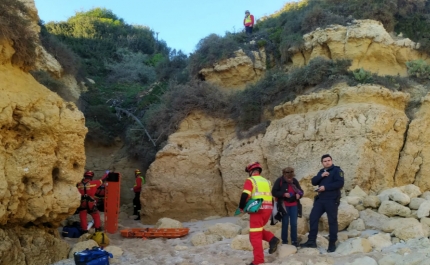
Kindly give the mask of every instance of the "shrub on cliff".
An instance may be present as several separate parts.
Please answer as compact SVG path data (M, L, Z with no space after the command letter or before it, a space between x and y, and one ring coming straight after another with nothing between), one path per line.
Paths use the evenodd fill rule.
M67 45L63 43L56 37L48 32L45 26L41 20L38 25L41 27L41 31L39 35L40 40L42 44L46 51L52 55L58 61L62 67L65 74L69 74L78 77L78 79L83 79L81 78L82 72L81 65L81 61L78 55L75 54Z
M22 2L15 0L2 0L0 3L0 37L12 41L15 52L12 58L12 64L19 66L25 70L29 70L34 66L36 59L35 43L37 43L37 34L31 30L30 23L27 18L31 18L35 14L31 14Z
M235 51L236 51L241 47L238 40L236 39L234 34L227 34L223 37L215 34L212 34L199 41L196 47L196 51L190 56L189 61L189 66L190 72L192 76L197 76L198 72L203 68L212 66L216 62L220 60L229 58L233 56Z
M179 124L185 117L193 111L199 110L211 116L225 116L228 108L228 97L223 92L213 85L204 82L196 81L192 81L186 84L171 84L167 91L162 95L159 103L153 104L145 114L143 119L146 127L154 139L159 139L157 145L166 140L169 135L176 131Z
M416 60L407 62L406 64L408 72L409 75L421 79L430 79L430 65L426 64L428 63L421 59L420 60Z
M233 110L230 116L237 121L240 128L246 130L264 121L263 116L264 110L270 110L278 104L292 100L297 96L303 94L307 88L318 86L322 88L329 87L324 84L328 82L332 83L342 77L349 75L347 70L351 63L349 60L343 60L333 61L321 57L317 57L309 62L309 64L303 67L293 69L286 73L282 70L276 69L266 73L265 77L256 83L247 87L243 92L236 94L232 101Z
M45 86L52 91L58 94L59 96L67 101L71 101L75 99L71 94L70 90L66 86L64 83L59 80L56 79L46 72L41 70L37 71L32 71L30 72L35 79L41 84Z

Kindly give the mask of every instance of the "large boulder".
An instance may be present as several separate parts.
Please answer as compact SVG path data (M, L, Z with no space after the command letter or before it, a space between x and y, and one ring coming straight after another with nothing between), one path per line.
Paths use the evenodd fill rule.
M406 62L419 59L428 59L428 56L418 51L420 45L406 38L398 38L394 39L385 29L381 22L373 20L355 20L351 25L345 26L335 25L322 29L318 29L303 36L304 44L304 49L300 50L293 48L289 50L294 54L292 57L293 65L297 67L305 65L311 60L316 57L323 57L334 60L343 59L349 59L353 61L350 70L360 69L360 68L383 75L396 75L407 76Z
M256 82L264 75L266 68L266 55L264 49L262 49L258 52L252 50L252 55L253 59L249 56L241 49L236 51L234 57L223 60L216 63L211 67L200 69L199 74L203 77L205 81L215 84L226 89L244 89L247 84Z

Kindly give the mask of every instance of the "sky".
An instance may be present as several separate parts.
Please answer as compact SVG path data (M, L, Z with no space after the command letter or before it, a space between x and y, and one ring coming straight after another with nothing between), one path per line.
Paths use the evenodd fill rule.
M37 8L40 19L46 23L52 21L65 21L70 17L75 15L75 12L87 11L96 7L102 7L111 10L114 14L123 19L127 24L140 25L144 25L150 27L154 32L158 32L158 40L164 40L171 49L181 50L187 55L195 50L196 46L201 39L213 33L223 36L227 32L239 32L243 30L243 21L245 10L249 10L256 20L266 15L269 15L281 9L289 0L168 0L34 0Z

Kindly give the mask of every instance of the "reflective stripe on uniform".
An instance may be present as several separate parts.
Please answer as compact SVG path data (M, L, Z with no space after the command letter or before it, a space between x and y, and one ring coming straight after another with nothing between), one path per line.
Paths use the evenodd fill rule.
M256 192L255 191L254 196L261 196L259 195L264 196L271 196L273 195L269 192Z
M258 227L260 228L251 228L250 227L249 232L259 232L263 231L263 227Z

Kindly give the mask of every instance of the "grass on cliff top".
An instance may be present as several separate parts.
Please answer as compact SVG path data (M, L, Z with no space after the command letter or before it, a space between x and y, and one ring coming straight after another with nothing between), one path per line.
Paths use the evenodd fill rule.
M301 49L304 42L302 36L318 28L324 28L334 24L346 26L356 19L371 19L380 21L388 32L402 33L404 37L407 37L421 44L420 50L430 54L430 15L430 1L416 0L304 0L296 2L287 3L275 14L259 19L256 24L251 38L247 38L243 32L233 33L227 32L223 37L210 35L199 42L190 62L191 75L195 78L199 70L227 57L240 48L247 50L257 50L263 46L266 50L269 68L282 65L290 60L291 52L290 48ZM251 39L256 41L255 45L248 44Z
M12 40L15 52L12 58L12 63L27 71L33 68L36 60L36 55L35 44L37 41L37 34L31 30L30 21L23 16L30 18L33 16L22 2L15 0L0 0L0 39Z

